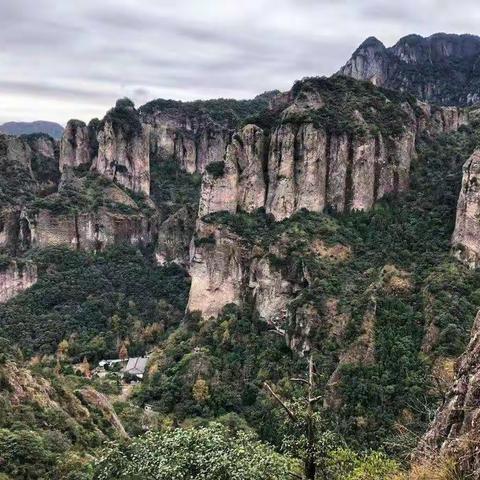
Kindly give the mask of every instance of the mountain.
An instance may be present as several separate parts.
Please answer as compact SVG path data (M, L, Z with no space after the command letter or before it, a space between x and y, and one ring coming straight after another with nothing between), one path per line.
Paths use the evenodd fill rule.
M374 37L370 37L359 46L350 59L340 70L339 74L370 81L378 86L410 93L420 99L442 105L474 105L480 101L480 37L472 35L461 35L438 33L426 38L416 35L409 35L401 39L393 46L388 48L380 41Z
M189 454L191 439L208 460L218 446L212 447L208 425L213 421L224 424L216 442L232 431L231 441L248 433L286 454L275 460L299 477L303 465L313 466L304 441L322 442L318 462L326 478L389 478L403 478L403 460L413 452L423 478L442 478L425 451L454 456L458 442L475 436L468 415L477 387L476 342L470 344L459 372L451 366L467 347L474 319L480 305L480 230L478 226L480 170L478 111L460 106L437 106L417 99L411 93L373 85L384 81L391 54L376 39L370 39L360 48L378 63L363 63L372 81L357 80L346 75L303 78L285 92L271 91L249 100L218 99L189 102L158 99L137 108L129 99L121 99L99 120L69 120L59 142L44 134L13 136L0 133L0 338L0 387L0 446L10 453L0 459L0 478L130 478L137 468L165 468L165 479L199 459ZM121 355L149 357L143 381L132 388L115 371L92 368L102 359L114 359ZM185 443L174 458L157 452L171 441ZM462 469L463 474L480 463L475 450ZM407 56L438 59L437 48ZM15 455L19 445L40 447L30 455ZM102 442L121 438L121 442L104 451ZM316 422L310 437L305 437L306 422ZM105 473L93 474L101 457ZM448 53L456 59L471 47ZM446 434L453 448L441 448ZM431 81L442 83L440 68ZM440 407L434 423L430 414Z
M58 123L46 121L36 121L32 122L8 122L0 125L0 132L11 135L19 136L20 135L38 133L43 133L48 135L57 140L60 139L63 133L63 127Z

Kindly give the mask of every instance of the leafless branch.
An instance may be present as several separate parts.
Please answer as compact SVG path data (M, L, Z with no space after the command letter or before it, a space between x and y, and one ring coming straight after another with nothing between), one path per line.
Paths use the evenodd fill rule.
M285 403L273 390L268 384L267 382L264 382L264 386L270 393L274 398L283 408L284 409L291 420L294 421L296 420L296 417L292 410L288 407Z
M309 384L308 380L300 378L291 378L290 381L295 382L303 383L307 385L309 385Z

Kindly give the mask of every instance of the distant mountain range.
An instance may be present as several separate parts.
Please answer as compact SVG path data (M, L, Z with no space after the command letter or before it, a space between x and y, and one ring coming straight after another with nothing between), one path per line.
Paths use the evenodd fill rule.
M1 125L0 126L0 132L12 135L19 135L37 133L44 133L49 135L56 140L60 139L63 133L64 128L58 123L46 121L35 121L31 122L7 122Z
M374 37L369 37L360 45L339 73L360 80L368 80L378 86L409 93L423 100L443 105L456 105L465 106L480 103L480 37L473 35L462 35L438 33L426 38L415 34L401 38L394 46L387 48L381 41Z

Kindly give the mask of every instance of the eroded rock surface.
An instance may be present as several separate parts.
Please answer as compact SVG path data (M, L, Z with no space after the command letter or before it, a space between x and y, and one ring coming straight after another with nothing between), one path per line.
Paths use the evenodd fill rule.
M388 48L376 38L370 37L360 45L339 73L360 80L368 80L375 85L399 91L406 91L423 100L444 105L470 105L478 103L480 94L476 80L478 73L476 67L480 53L480 37L472 35L459 35L438 33L426 38L416 35L409 35L401 39L393 46Z
M30 287L36 283L38 278L37 269L33 263L29 262L21 265L14 261L13 261L0 271L0 303L4 303Z
M480 478L480 449L478 443L480 432L480 316L478 313L472 329L470 343L465 352L458 361L456 367L456 378L443 403L437 412L434 420L428 431L421 441L417 454L417 458L429 458L433 456L443 456L454 459L462 473L468 473L471 478Z
M461 260L473 268L478 267L480 256L480 224L479 220L480 210L480 150L476 150L463 166L463 173L462 184L457 206L455 230L452 239L452 244L455 255Z

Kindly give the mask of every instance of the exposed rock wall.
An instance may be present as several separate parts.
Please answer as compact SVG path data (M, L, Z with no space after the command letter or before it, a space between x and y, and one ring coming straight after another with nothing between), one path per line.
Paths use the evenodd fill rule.
M190 261L190 273L192 280L189 299L187 308L189 312L200 311L205 318L216 317L227 304L240 304L245 280L245 267L244 262L249 253L242 250L242 239L231 233L228 229L211 224L207 224L199 220L197 224L196 235L191 244Z
M237 210L251 212L265 205L266 183L264 175L265 153L265 146L266 138L263 132L258 126L248 125L233 136L232 143L228 145L225 156L220 158L216 165L220 168L220 172L206 168L203 178L199 208L199 218L208 214L220 211L227 211L234 214Z
M480 55L480 37L469 35L458 35L439 33L426 38L416 35L409 35L399 40L393 47L387 48L376 38L370 37L360 45L339 73L360 80L368 80L375 85L399 91L405 91L423 100L444 105L469 105L478 103L480 96L478 85L478 70L476 66Z
M439 409L430 428L420 443L417 455L418 459L441 455L454 459L461 472L468 474L472 478L480 478L480 448L478 440L480 437L480 315L478 313L472 329L470 342L465 352L457 362L455 383L448 393L443 404Z
M12 261L9 265L0 271L0 303L4 303L36 283L38 278L36 265L30 262L20 266L17 262Z
M98 156L95 161L92 168L109 179L135 192L141 193L148 196L150 192L150 161L149 128L146 126L142 126L140 131L128 135L120 128L116 128L113 123L107 119L98 134Z
M468 121L467 115L457 108L439 108L432 111L430 106L422 104L422 114L417 116L409 105L405 103L402 107L407 119L402 133L396 137L384 137L380 132L375 135L354 135L347 133L330 133L312 123L297 124L286 122L276 128L269 138L258 126L248 125L234 135L231 143L227 148L225 157L219 157L219 161L224 161L224 174L210 174L208 167L204 176L199 211L200 218L207 214L222 211L234 213L240 210L250 212L263 207L279 221L303 209L320 212L328 207L341 212L352 210L366 210L387 193L404 191L408 188L411 161L416 157L415 143L418 135L423 132L433 135L455 131ZM359 114L360 121L368 127Z
M59 167L61 172L68 167L90 166L92 159L92 149L89 129L84 122L77 120L70 120L66 125L60 144L60 152Z
M25 223L24 229L29 231L32 247L44 248L52 246L63 246L90 251L97 251L102 250L108 246L123 243L134 245L147 245L152 243L154 235L154 226L149 219L142 215L130 215L112 212L102 208L95 213L71 214L55 214L47 210L41 210L33 214L26 211L22 212L22 219Z
M195 230L195 220L196 212L191 211L189 207L183 207L163 221L159 227L155 255L156 260L159 265L163 265L166 263L173 262L187 267L189 263L189 255L190 243Z
M208 115L200 113L192 115L180 107L167 111L160 110L146 113L142 111L142 120L145 124L150 126L150 147L153 157L162 158L169 157L173 158L178 162L182 169L189 173L199 172L203 173L207 164L223 158L230 136L229 129L212 121Z
M459 196L457 207L455 228L452 239L452 244L455 256L473 268L479 266L480 254L480 223L479 219L480 213L480 150L476 150L463 166L463 174L461 190Z

